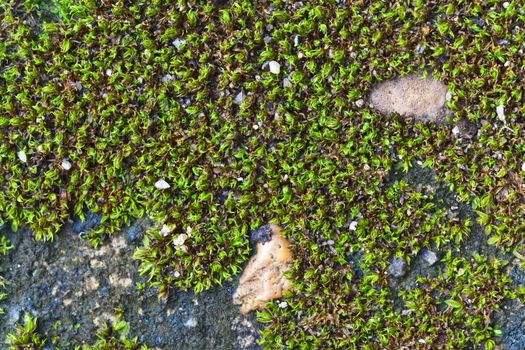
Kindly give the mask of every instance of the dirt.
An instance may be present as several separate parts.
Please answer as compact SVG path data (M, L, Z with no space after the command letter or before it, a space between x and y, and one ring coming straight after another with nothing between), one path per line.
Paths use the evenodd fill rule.
M438 121L447 115L445 107L447 100L448 87L441 82L431 77L424 78L422 75L414 74L396 79L383 82L374 87L369 98L369 106L385 114L396 113L417 119L423 121Z
M28 230L21 230L15 234L4 230L4 234L10 238L15 247L0 263L1 273L8 281L8 298L0 304L7 312L0 316L0 339L4 339L6 334L13 331L15 323L22 321L25 311L39 317L38 330L49 339L56 335L62 337L58 344L63 348L70 348L74 345L91 344L95 341L97 327L116 318L118 308L122 309L122 319L130 323L130 337L137 337L148 346L160 349L202 349L253 350L262 348L257 344L259 327L254 314L242 315L237 306L232 304L232 296L237 284L237 280L197 295L192 293L173 290L167 302L159 301L155 289L147 288L139 292L136 284L145 280L137 274L137 262L132 259L133 252L147 226L147 222L139 221L119 234L112 237L99 249L95 249L81 236L100 221L96 215L88 215L88 220L83 223L77 221L67 225L53 242L36 242ZM55 349L49 340L46 349Z

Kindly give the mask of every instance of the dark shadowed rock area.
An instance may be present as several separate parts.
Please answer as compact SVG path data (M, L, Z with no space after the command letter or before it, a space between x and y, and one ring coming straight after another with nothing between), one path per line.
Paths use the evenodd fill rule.
M122 319L130 323L130 339L136 336L145 344L156 349L208 349L221 350L242 349L253 350L261 348L257 343L259 326L254 315L243 316L232 302L232 296L237 284L237 280L197 295L192 293L173 290L167 302L159 301L155 290L148 288L141 292L137 291L137 283L145 280L137 274L137 262L132 259L132 254L144 231L146 224L140 221L111 238L98 249L94 249L85 239L81 238L82 234L98 222L98 217L89 214L86 223L77 222L67 225L54 242L36 242L28 230L21 230L16 234L4 232L14 245L8 256L1 258L1 273L9 283L8 298L0 304L7 312L0 316L0 336L2 343L7 333L12 332L16 323L21 322L25 313L29 312L38 317L40 333L50 340L55 334L61 337L59 344L62 348L95 343L96 329L108 321L116 320L118 309L122 309ZM55 349L49 340L46 349Z

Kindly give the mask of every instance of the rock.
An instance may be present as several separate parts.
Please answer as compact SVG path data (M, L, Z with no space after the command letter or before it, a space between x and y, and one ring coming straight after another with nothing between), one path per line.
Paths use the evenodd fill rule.
M358 99L355 103L358 108L362 108L363 107L365 103L363 99Z
M65 171L66 169L66 171L71 169L72 165L70 161L66 159L63 159L61 165L61 166Z
M265 243L270 241L272 237L272 230L270 226L266 225L263 226L253 231L250 233L250 239L252 243L252 244L256 245L258 243Z
M158 189L162 190L167 189L171 187L165 180L161 179L162 180L158 180L155 184L155 187Z
M184 326L188 328L193 328L197 326L198 322L196 318L194 317L190 317L184 322Z
M389 81L383 82L374 87L371 93L369 101L372 106L382 113L396 113L422 121L438 121L446 115L445 106L448 89L446 85L431 77L424 78L422 75L414 74L408 76Z
M389 267L389 271L392 276L398 278L400 278L406 275L407 271L407 266L406 261L402 258L394 257L396 258L393 258L391 263Z
M524 161L521 165L521 171L524 171L525 173L525 163Z
M279 74L280 72L280 64L278 62L274 61L270 61L269 64L269 69L272 74Z
M172 81L174 80L174 76L170 74L168 74L162 77L162 81L163 83L167 83Z
M126 236L128 243L131 243L137 241L141 239L143 234L142 233L137 227L130 227L127 232L127 236Z
M73 232L77 234L87 232L95 227L101 223L102 217L100 214L94 213L90 211L87 212L87 213L84 221L78 220L74 222L73 227Z
M234 99L233 103L239 105L242 104L246 96L242 91L238 93Z
M504 106L502 105L500 105L496 107L496 111L498 119L503 122L507 121L505 119Z
M293 259L289 246L289 242L282 236L278 226L271 224L270 226L272 234L270 241L257 243L257 254L251 258L240 279L239 285L233 296L234 303L241 306L241 312L245 314L251 311L264 308L269 301L283 297L283 293L291 289L289 281L284 277L284 273L290 268Z
M187 42L186 41L182 39L178 38L176 39L171 43L178 49L183 45Z
M17 154L18 157L21 162L25 163L27 162L27 158L26 153L22 150L20 150Z
M433 252L425 249L422 254L423 260L430 266L434 265L437 261L438 263L438 258L436 254L436 253Z

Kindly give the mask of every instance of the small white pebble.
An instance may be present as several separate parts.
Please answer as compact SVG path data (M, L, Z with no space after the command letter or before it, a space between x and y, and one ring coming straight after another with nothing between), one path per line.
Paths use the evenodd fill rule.
M233 103L239 105L242 104L245 98L245 95L242 91L238 93L234 99Z
M173 240L173 244L176 246L182 246L185 242L188 237L186 234L180 234L175 238Z
M448 90L446 94L445 98L446 96L446 101L450 101L452 98L452 93L449 91Z
M44 150L42 145L38 145L37 147L37 151L39 152L43 152Z
M328 240L327 243L327 244L331 246L335 244L336 243L332 240Z
M269 69L272 74L279 74L280 72L280 64L278 62L274 61L270 61L269 64Z
M176 39L171 43L178 49L183 45L187 42L186 41L182 39L178 38Z
M256 124L255 124L251 127L255 130L258 130L259 128L260 127Z
M355 102L355 103L358 108L362 108L364 105L364 100L362 99L360 99Z
M499 120L503 122L505 122L504 106L502 105L500 105L496 107L496 112Z
M197 319L193 317L190 317L184 324L185 327L189 328L193 328L197 326Z
M65 170L70 170L72 166L71 162L66 159L63 159L61 165L61 167Z
M181 277L180 276L180 272L179 271L175 271L174 273L174 277L177 278Z
M174 76L169 74L166 75L162 77L162 81L163 83L172 82L170 81L174 80Z
M502 4L505 9L509 7L510 5L510 3L509 2L505 2Z
M286 301L283 301L278 303L278 307L282 309L286 308L288 305Z
M171 232L173 230L167 225L163 225L162 230L161 228L160 233L164 236L165 236Z
M356 231L358 223L357 221L352 221L350 224L349 229L352 231Z
M525 172L525 162L523 162L521 166L521 170Z
M112 74L112 70L111 69L107 69L106 71L106 75L111 76Z
M452 129L452 133L457 137L459 135L460 131L458 126L456 126Z
M156 182L155 185L156 188L161 190L170 188L170 186L165 180L161 179Z
M28 162L27 161L27 158L26 153L22 150L20 150L17 154L20 161L24 163Z
M286 88L290 88L292 86L291 82L289 78L284 78L283 81L283 87Z

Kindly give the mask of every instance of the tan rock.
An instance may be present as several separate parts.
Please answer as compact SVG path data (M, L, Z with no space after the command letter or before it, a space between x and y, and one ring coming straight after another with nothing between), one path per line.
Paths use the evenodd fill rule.
M405 77L380 83L372 91L369 100L371 107L372 107L383 113L396 113L414 118L423 121L437 121L446 115L445 104L447 100L448 86L432 77L425 78L421 75L417 74L413 74Z
M251 258L240 279L239 285L234 295L234 303L241 306L241 312L245 314L251 311L264 308L269 301L282 297L283 293L291 289L289 281L284 277L284 273L290 268L293 260L289 242L282 235L279 227L271 224L272 235L270 240L266 242L258 242L256 255Z

